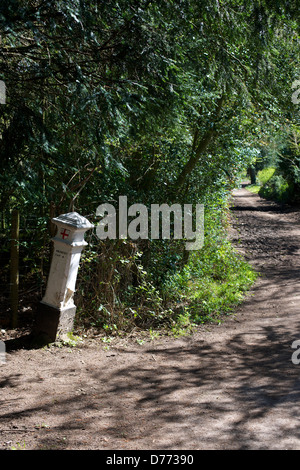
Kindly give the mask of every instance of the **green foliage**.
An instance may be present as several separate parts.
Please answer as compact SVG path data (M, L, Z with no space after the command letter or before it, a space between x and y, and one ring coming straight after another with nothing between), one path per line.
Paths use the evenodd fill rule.
M272 168L265 168L259 171L257 175L257 177L261 185L265 185L272 177L274 174L276 170L276 168Z
M185 305L185 313L184 318L192 324L203 323L207 321L221 321L222 315L230 313L243 299L245 293L257 278L257 274L243 259L236 251L226 236L226 226L223 212L213 210L206 216L206 226L207 236L203 249L192 254L188 263L181 271L170 277L165 286L165 295L168 297L176 294Z
M103 202L116 202L120 195L127 195L129 203L203 203L206 208L206 246L188 259L182 243L163 241L99 241L91 234L88 248L83 255L77 286L78 322L104 328L109 333L137 326L172 325L179 311L175 307L181 286L195 302L198 320L226 308L242 288L242 281L233 278L235 268L248 283L247 268L237 260L226 240L221 213L225 213L228 196L237 185L242 172L257 161L262 151L274 141L283 142L282 127L294 125L298 113L290 105L290 83L294 78L299 60L297 3L267 2L173 0L169 2L110 0L104 2L82 0L36 1L14 0L0 4L0 79L6 81L7 105L0 107L0 207L2 216L1 237L7 251L9 244L10 211L18 207L26 220L31 215L46 227L36 239L34 227L21 239L23 254L41 284L45 281L49 255L49 242L53 229L49 223L49 207L52 216L75 210L96 223L95 210ZM284 179L297 190L300 173L297 144L288 149L281 145ZM194 275L202 295L212 289L212 302L194 292L187 280L190 275ZM218 299L225 299L225 282L233 283L222 306ZM277 155L277 147L271 151Z
M268 181L260 190L259 193L263 198L274 200L278 202L285 203L291 201L293 193L293 187L283 176L279 174L274 174Z
M240 304L244 297L245 292L248 290L256 279L257 275L243 259L235 253L233 247L229 245L218 246L217 255L213 270L204 274L204 278L192 279L188 292L190 317L197 323L203 323L206 321L221 321L221 316L232 312L235 307Z
M256 185L252 184L254 185L250 185L247 187L247 191L248 190L251 192L255 194L258 194L261 188L259 185Z
M257 172L257 183L259 184L253 184L248 186L247 189L251 192L255 194L263 195L263 191L262 186L266 185L269 180L271 179L274 174L276 170L276 168L271 167L267 167Z
M273 157L276 167L274 168L267 168L258 173L258 178L261 172L263 176L260 180L262 185L259 191L260 196L280 202L285 203L299 203L300 199L300 153L298 139L300 135L299 129L295 124L276 136L274 148L272 149ZM268 150L265 157L268 158ZM274 156L275 151L277 152Z

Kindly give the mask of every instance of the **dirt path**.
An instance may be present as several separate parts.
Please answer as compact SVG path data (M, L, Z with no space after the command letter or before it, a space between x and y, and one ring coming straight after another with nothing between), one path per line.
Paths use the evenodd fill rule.
M233 237L241 249L262 274L242 308L222 325L201 328L193 337L180 339L160 338L142 345L129 342L104 350L103 343L88 341L80 348L53 348L42 350L16 350L7 354L7 363L0 367L0 448L51 449L152 449L178 450L217 449L300 449L300 366L292 363L292 341L300 339L300 282L299 278L300 258L300 212L293 209L283 209L275 204L263 200L243 189L234 192L233 225Z

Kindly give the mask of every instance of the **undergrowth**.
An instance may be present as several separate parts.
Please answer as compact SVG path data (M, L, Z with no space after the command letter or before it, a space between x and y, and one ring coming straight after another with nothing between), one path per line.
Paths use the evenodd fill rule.
M258 184L250 185L246 188L251 192L257 194L263 198L273 200L280 203L284 203L291 202L293 198L294 194L294 184L290 181L289 181L273 167L268 167L258 172L257 177Z
M267 199L270 199L282 203L286 203L291 201L293 196L293 184L289 182L281 175L275 173L262 187L259 192L259 195Z
M158 249L156 254L159 264L169 262L168 269L160 279L151 276L143 263L144 254L137 245L125 240L107 244L103 242L98 247L91 242L89 248L85 253L79 275L79 287L76 301L78 306L77 325L99 329L108 336L122 335L135 329L166 332L176 336L189 333L197 325L207 322L221 321L241 303L247 291L255 281L257 274L252 268L237 252L227 236L229 224L228 207L224 203L206 208L204 245L199 251L191 251L184 264L176 263L177 246L167 255Z
M180 273L176 273L165 286L166 292L172 292L176 291L184 305L184 314L181 314L180 320L182 323L184 317L186 325L194 323L199 324L207 322L221 321L223 316L230 314L242 301L246 293L255 281L258 275L253 269L237 252L229 240L225 239L216 241L208 241L202 250L192 254L189 262Z
M257 184L250 185L246 188L253 193L258 194L263 195L261 194L260 194L263 186L267 184L268 182L273 176L276 170L274 167L268 167L258 171L257 176Z

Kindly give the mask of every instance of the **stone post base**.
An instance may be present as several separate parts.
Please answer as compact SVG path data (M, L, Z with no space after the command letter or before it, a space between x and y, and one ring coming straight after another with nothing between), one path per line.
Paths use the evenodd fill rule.
M41 302L38 307L35 330L35 334L38 336L42 336L50 342L54 342L60 338L63 335L73 330L74 320L76 310L76 306L60 310L54 307L44 304Z

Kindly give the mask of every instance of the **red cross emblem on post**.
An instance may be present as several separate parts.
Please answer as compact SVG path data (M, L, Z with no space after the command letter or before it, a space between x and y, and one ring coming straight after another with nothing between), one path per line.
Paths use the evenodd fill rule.
M61 232L62 238L64 239L68 237L70 232L70 230L63 229Z

